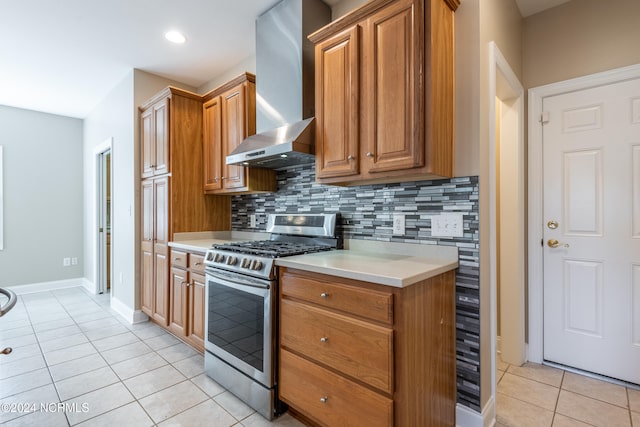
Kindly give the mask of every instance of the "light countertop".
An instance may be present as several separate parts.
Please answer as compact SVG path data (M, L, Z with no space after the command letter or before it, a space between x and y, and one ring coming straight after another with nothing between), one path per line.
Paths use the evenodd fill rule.
M362 240L345 240L344 250L338 250L279 258L276 261L276 265L336 276L396 287L405 287L454 269L458 267L458 247L413 243L397 243ZM215 244L222 244L234 241L264 240L269 238L269 233L253 232L225 231L221 232L177 233L168 245L174 248L203 254Z
M176 233L174 236L174 241L168 243L169 247L203 254L214 245L219 244L223 244L235 241L264 240L269 239L270 233L259 232L223 231L217 231L213 232Z
M395 243L356 240L350 240L344 243L346 249L308 254L276 259L276 265L347 278L396 287L405 287L454 269L458 267L458 251L457 247L417 244Z

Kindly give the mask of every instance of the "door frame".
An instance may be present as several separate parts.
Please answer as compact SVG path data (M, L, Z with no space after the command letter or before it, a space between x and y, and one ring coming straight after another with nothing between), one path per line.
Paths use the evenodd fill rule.
M542 178L543 174L542 127L539 120L543 111L542 106L544 98L616 83L628 80L640 78L640 64L619 68L529 89L528 116L528 222L528 276L529 298L528 307L529 313L528 322L529 326L528 331L529 340L528 351L528 360L537 363L542 363L544 355L543 350L543 321L544 317L543 290L543 254L544 248L541 244L544 231Z
M103 189L105 185L102 175L103 169L102 163L104 154L109 152L111 157L111 173L113 170L114 159L113 144L113 137L110 137L99 145L94 148L94 207L93 224L94 250L93 280L94 284L94 293L97 294L101 292L103 285L106 292L106 271L102 270L106 268L106 259L103 266L102 259L103 251L102 246L102 241L99 229L102 204ZM111 245L113 248L113 200L111 206L111 224L112 240ZM113 275L111 275L112 283L110 294L113 295ZM113 261L110 268L113 272ZM113 182L113 172L110 176ZM106 239L104 245L106 247ZM113 184L111 188L113 191Z

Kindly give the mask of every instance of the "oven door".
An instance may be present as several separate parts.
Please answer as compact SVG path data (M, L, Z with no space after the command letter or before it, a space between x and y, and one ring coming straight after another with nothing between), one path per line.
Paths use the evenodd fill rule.
M208 267L206 271L205 349L243 373L269 388L274 386L274 350L275 281L263 280L244 275Z

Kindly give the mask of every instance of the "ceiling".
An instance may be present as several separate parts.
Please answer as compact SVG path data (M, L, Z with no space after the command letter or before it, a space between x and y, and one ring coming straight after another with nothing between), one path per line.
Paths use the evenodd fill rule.
M0 16L0 104L72 117L83 118L134 68L139 69L198 87L254 54L255 49L255 19L280 0L113 0L103 1L81 0L21 0L4 2ZM569 0L516 0L524 17ZM171 29L178 29L186 35L187 43L175 46L164 39L164 33ZM328 4L334 5L341 0L325 0Z
M21 0L3 2L0 18L0 104L74 117L84 118L134 67L197 87L217 76L252 55L255 50L255 19L280 0L110 0L104 1L82 0ZM164 39L164 33L171 29L178 29L186 35L188 41L182 45L172 44Z

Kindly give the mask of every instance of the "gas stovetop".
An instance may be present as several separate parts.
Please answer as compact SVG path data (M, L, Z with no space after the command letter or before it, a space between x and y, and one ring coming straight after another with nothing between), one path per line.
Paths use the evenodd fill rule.
M205 254L205 265L211 268L220 269L230 272L275 280L274 258L311 253L342 248L342 239L335 236L337 214L295 215L273 214L268 216L267 231L271 233L271 240L263 240L232 242L220 245L216 245Z
M290 256L321 251L335 249L328 245L309 243L303 243L278 240L263 240L261 241L235 242L221 245L215 245L214 249L218 250L243 254L256 255L274 258L286 256Z

